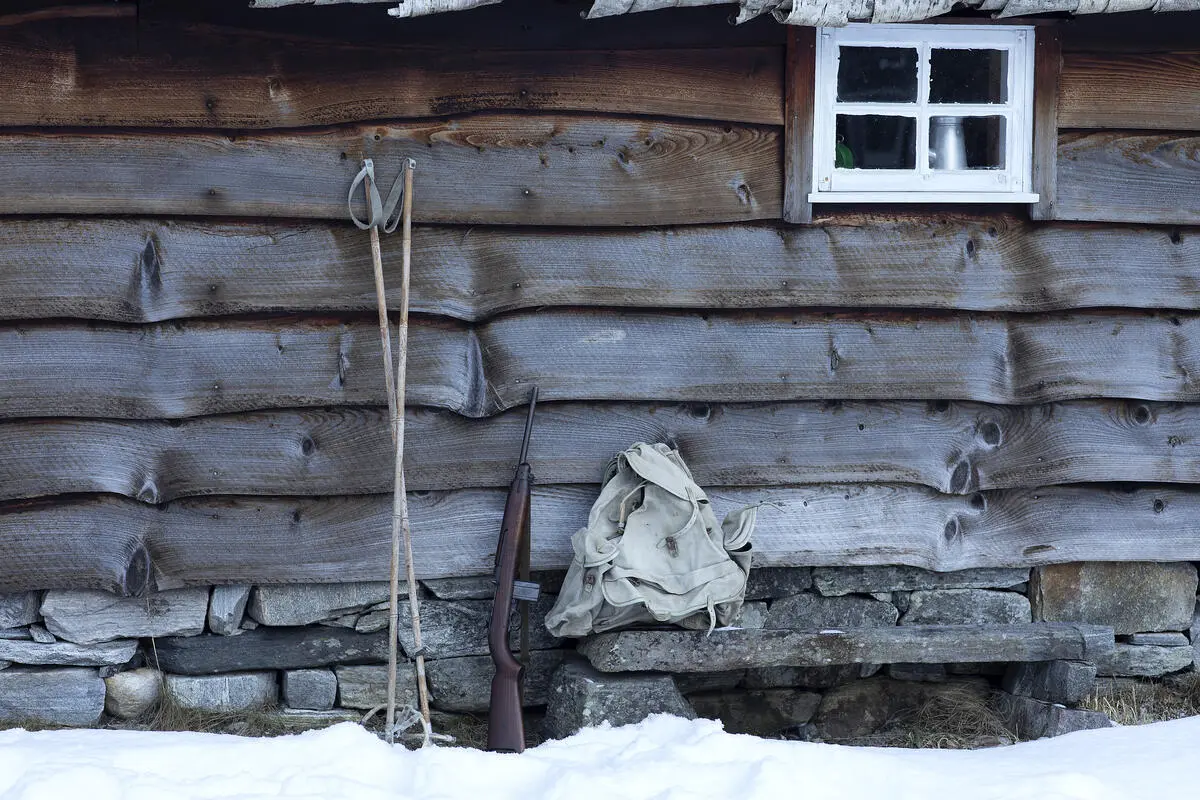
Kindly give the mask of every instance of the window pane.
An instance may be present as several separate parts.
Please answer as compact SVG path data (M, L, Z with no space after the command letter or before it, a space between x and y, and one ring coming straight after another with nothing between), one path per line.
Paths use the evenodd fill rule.
M929 167L938 170L990 169L1000 170L1005 168L1005 118L1000 116L972 117L935 116L930 118L929 139Z
M916 118L876 115L838 115L836 125L835 167L861 169L914 169L916 164Z
M963 49L933 49L930 53L930 84L929 103L1005 103L1007 99L1008 52L1003 50Z
M844 102L917 102L917 50L910 48L878 47L850 47L844 46L839 48L840 58L838 69L838 100Z

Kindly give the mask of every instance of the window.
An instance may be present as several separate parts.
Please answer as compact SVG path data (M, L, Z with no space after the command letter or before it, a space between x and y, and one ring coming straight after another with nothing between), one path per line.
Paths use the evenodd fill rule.
M816 38L813 137L813 184L809 202L1038 202L1038 195L1031 192L1034 29L1016 26L852 24L846 27L819 29Z

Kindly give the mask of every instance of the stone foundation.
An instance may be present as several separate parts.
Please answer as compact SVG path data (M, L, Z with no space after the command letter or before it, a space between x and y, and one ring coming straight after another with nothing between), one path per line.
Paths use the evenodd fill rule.
M1072 710L1098 675L1149 677L1195 668L1200 631L1196 570L1192 564L1074 564L1026 570L989 569L940 574L907 567L755 569L739 627L810 631L952 625L1005 626L1042 622L1082 622L1115 628L1114 648L1094 663L896 663L752 667L717 673L604 675L574 653L575 642L554 639L539 623L533 631L524 702L530 709L549 707L549 734L562 736L584 722L626 722L653 709L722 719L730 731L838 740L868 734L896 715L953 692L987 699L1024 736L1038 736L1100 724L1100 720ZM146 715L166 696L180 707L225 713L277 706L290 716L333 721L358 717L386 701L387 584L372 582L320 585L190 588L125 599L94 591L52 591L0 595L0 720L83 726ZM492 587L489 577L421 581L423 635L433 707L442 715L486 715L492 669L485 639ZM416 703L412 664L401 663L399 704ZM400 642L404 654L413 655L406 603L402 603ZM542 620L555 597L547 592L532 611L532 620ZM562 574L540 575L543 585L556 591Z

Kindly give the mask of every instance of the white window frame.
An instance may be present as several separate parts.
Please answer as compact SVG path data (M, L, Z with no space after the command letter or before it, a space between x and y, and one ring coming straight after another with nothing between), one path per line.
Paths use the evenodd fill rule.
M1032 26L876 24L858 23L839 28L817 29L813 122L813 183L809 202L972 202L1037 203L1040 197L1032 191L1033 101L1035 32ZM839 102L836 97L840 46L912 47L918 51L918 100L914 103ZM916 170L835 168L836 117L841 113L916 117ZM1000 104L934 104L929 102L930 49L982 49L1008 50L1007 102ZM1004 169L947 171L929 168L929 117L942 116L999 116L1007 118Z

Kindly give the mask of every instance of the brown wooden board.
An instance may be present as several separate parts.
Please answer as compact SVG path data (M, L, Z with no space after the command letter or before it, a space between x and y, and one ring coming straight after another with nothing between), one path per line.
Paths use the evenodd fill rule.
M720 672L739 669L788 666L817 667L845 664L916 663L942 664L966 659L968 663L1045 661L1054 660L1094 660L1113 650L1113 628L1071 623L1031 623L1007 625L960 625L908 626L803 632L783 629L723 629L711 632L683 630L639 631L615 631L589 637L580 643L580 652L600 671Z
M389 188L405 156L417 159L414 219L425 222L482 224L647 225L777 218L781 213L782 167L778 127L565 115L484 114L459 118L239 136L198 133L9 133L0 135L0 214L167 214L348 219L346 195L363 157L373 157L383 186Z
M330 125L362 121L453 115L487 110L582 111L782 124L783 48L776 46L711 49L531 51L474 51L353 47L311 43L301 46L269 37L159 30L139 40L131 35L137 22L132 17L105 23L89 19L70 25L0 28L0 61L8 66L0 80L0 126L24 126L255 129Z
M1123 131L1090 133L1068 132L1059 136L1056 219L1121 221L1188 225L1200 222L1200 136L1189 134L1147 134Z
M788 26L788 38L786 47L784 160L785 180L783 217L786 222L797 224L811 223L813 219L813 208L807 197L812 187L813 165L813 131L816 60L815 50L816 32L814 28Z
M754 540L756 566L905 564L941 572L983 567L1020 567L1085 560L1120 561L1200 561L1200 492L1155 486L1127 492L1088 487L1052 487L956 497L910 486L849 484L767 489L722 489L709 493L719 516L748 503L761 503ZM148 559L150 576L160 588L185 584L320 582L386 579L390 544L391 495L326 498L217 498L181 500L158 507L105 494L0 505L0 590L127 585L130 560ZM410 494L415 567L420 578L482 575L491 572L504 489ZM584 523L597 489L585 486L539 486L534 491L532 564L535 569L565 569L573 556L569 537Z
M902 307L1036 312L1095 306L1200 309L1200 237L1196 231L1109 225L1027 224L1007 216L837 216L818 229L735 225L640 230L468 228L419 226L414 230L412 310L475 322L518 309L557 306L609 306L663 308ZM75 317L126 323L249 313L371 311L376 307L367 235L345 224L272 222L240 223L122 219L0 219L0 319ZM383 250L393 309L398 302L399 241L384 237Z
M804 399L963 399L1018 404L1088 397L1105 397L1192 402L1200 399L1200 316L1125 312L1034 316L804 313L656 313L581 309L517 314L470 329L431 319L415 320L409 354L409 403L444 408L477 418L526 403L530 386L539 385L544 399L710 402L763 402ZM173 418L255 409L384 403L377 328L370 324L277 320L177 323L130 327L55 323L0 327L0 362L6 365L0 388L0 417L57 416Z
M1040 26L1035 32L1033 120L1032 163L1032 190L1040 196L1038 202L1029 206L1029 217L1034 220L1054 219L1057 190L1057 153L1062 62L1062 43L1061 32L1057 26Z
M1059 111L1059 124L1067 128L1183 130L1200 130L1200 49L1161 53L1068 53L1064 60Z
M666 442L678 448L702 486L760 486L841 482L897 482L924 484L945 493L967 494L980 490L1088 482L1200 483L1200 406L1134 402L1076 401L1042 406L992 406L970 403L865 402L756 405L680 405L553 403L539 407L529 455L536 475L560 484L596 483L611 456L637 441ZM349 407L212 416L178 423L84 419L41 419L0 422L0 500L73 493L108 492L155 504L191 495L335 495L385 493L391 490L392 457L384 410ZM485 420L470 420L450 412L410 408L407 415L406 478L411 490L505 487L512 478L524 421L523 408Z

